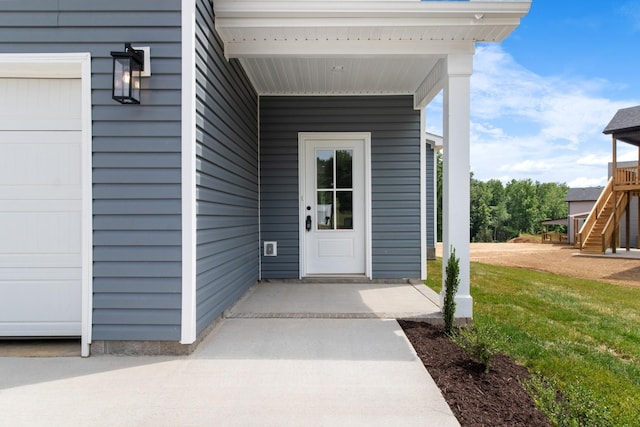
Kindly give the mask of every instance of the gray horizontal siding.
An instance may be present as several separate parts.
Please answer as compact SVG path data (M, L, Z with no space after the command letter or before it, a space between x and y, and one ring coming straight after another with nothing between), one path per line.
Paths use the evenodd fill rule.
M420 176L419 171L420 133L419 112L413 109L411 97L387 96L382 97L262 97L260 101L261 137L261 218L262 240L278 240L278 256L262 258L262 278L297 278L299 273L298 196L298 132L372 132L372 184L373 278L420 277Z
M7 0L0 2L0 53L47 53L90 52L92 59L92 88L94 212L94 291L93 340L180 340L181 287L180 173L181 5L180 0L125 0L103 1L69 0L32 0L28 1ZM125 42L151 47L152 76L142 80L142 104L138 106L122 106L111 99L112 62L110 52L123 49Z
M196 20L196 124L197 156L196 160L197 200L197 328L199 333L205 328L257 281L259 272L258 179L257 97L237 60L227 61L224 57L221 42L215 32L212 3L206 0L198 0Z

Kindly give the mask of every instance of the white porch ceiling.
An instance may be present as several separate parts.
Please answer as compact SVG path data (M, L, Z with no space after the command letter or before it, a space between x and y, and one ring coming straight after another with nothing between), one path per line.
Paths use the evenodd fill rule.
M216 0L214 4L216 19L216 29L224 43L226 57L239 59L258 93L262 95L329 95L370 94L413 94L440 59L449 54L473 54L476 41L497 42L504 40L520 23L520 18L528 12L531 1L473 1L461 2L405 0L286 0L280 1Z
M382 58L378 57L365 58L349 57L336 58L274 57L272 58L242 58L241 63L258 91L263 95L294 95L298 94L321 95L359 94L363 95L380 94L412 94L438 59L430 57L399 58L391 57Z

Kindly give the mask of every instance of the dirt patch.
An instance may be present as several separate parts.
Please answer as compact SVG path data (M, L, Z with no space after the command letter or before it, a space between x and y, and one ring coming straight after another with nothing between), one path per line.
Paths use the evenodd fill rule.
M541 238L536 236L528 236L524 237L517 237L510 240L509 239L509 243L541 243Z
M532 243L470 243L470 261L512 267L517 267L559 274L570 277L604 281L613 284L634 287L640 287L640 259L603 258L576 256L579 251L569 245L563 245ZM437 257L442 255L441 244L438 244Z
M400 324L416 352L440 389L444 397L462 426L551 426L546 417L536 408L527 392L522 388L520 381L530 377L526 368L516 364L510 359L504 356L497 357L493 362L490 373L484 373L481 364L469 358L466 353L447 338L442 328L419 322L399 321Z

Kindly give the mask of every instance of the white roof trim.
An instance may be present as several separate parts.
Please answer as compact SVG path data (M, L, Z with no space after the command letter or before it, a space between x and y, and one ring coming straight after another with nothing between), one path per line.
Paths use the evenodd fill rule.
M413 94L416 109L430 101L440 88L441 73L432 70L439 60L451 55L473 55L476 41L495 42L504 40L520 23L520 19L529 12L531 1L488 1L342 0L215 0L215 29L224 43L224 53L227 58L239 58L259 95L271 94L306 95L387 94L396 93Z
M521 19L530 9L531 1L513 1L486 2L482 1L454 2L406 0L380 1L314 1L306 0L284 1L217 0L214 4L216 19L216 28L226 42L252 41L254 37L246 38L248 28L258 32L267 37L257 37L254 41L291 40L287 35L290 29L306 30L306 38L299 30L297 41L317 39L316 29L329 30L328 34L342 40L351 38L342 29L404 29L409 31L397 32L395 37L382 36L377 38L374 30L367 39L385 42L396 38L403 40L420 39L420 33L426 28L438 30L423 39L432 40L503 41L519 24ZM451 38L451 28L456 30L456 38ZM327 40L336 40L330 36ZM411 30L419 30L411 34Z
M362 18L375 17L384 19L409 16L416 17L443 17L447 18L460 16L473 17L478 14L483 14L486 19L511 15L519 19L527 13L531 5L531 1L430 1L408 0L322 0L289 0L282 1L254 0L217 0L215 4L215 13L218 18L239 17L251 17L266 18L277 17L284 18L307 17L319 17L332 18L341 17Z

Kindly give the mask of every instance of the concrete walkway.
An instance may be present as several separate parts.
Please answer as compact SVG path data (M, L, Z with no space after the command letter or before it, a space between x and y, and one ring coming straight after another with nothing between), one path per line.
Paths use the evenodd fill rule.
M200 345L194 354L184 357L131 357L97 356L86 359L71 357L43 358L0 358L0 425L23 426L371 426L458 426L457 422L436 386L417 357L400 327L390 315L433 316L439 310L431 300L438 297L411 285L270 283L257 285L231 311L229 316Z

